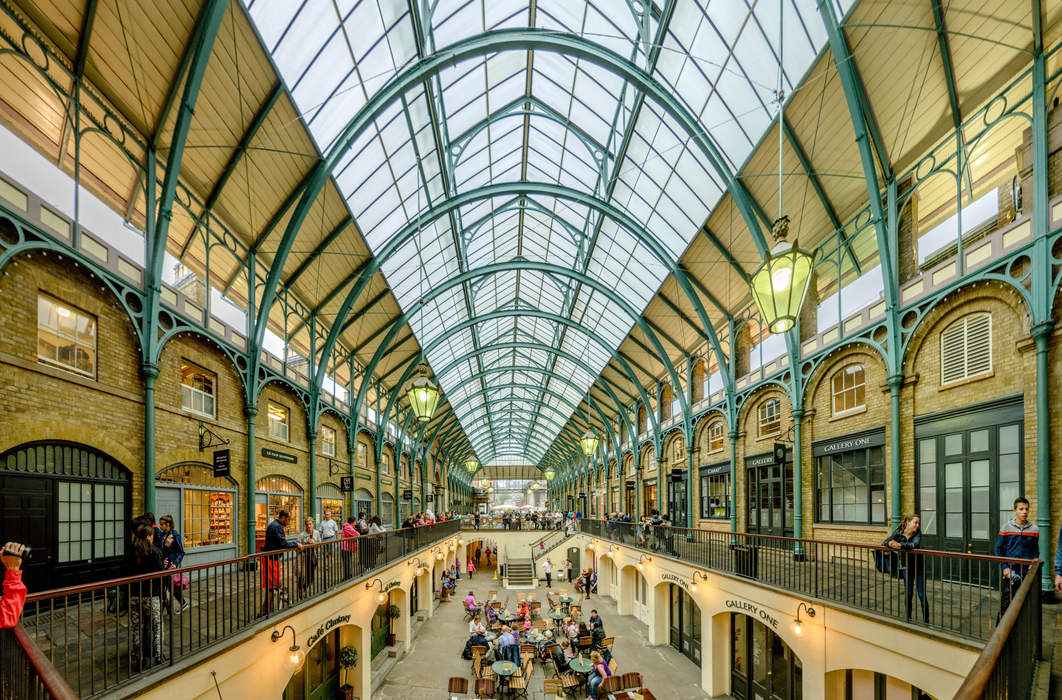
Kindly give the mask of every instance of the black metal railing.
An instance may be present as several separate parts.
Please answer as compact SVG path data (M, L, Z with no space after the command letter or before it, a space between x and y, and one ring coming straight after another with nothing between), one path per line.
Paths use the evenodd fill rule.
M995 557L924 550L902 552L878 546L740 533L736 533L583 519L579 522L584 533L646 552L648 557L665 556L708 570L740 577L771 587L892 619L958 635L983 642L988 640L1000 615L1002 598L1010 596L1012 583L1001 574L1006 560ZM1026 567L1032 560L1016 560Z
M78 697L33 641L25 633L20 625L10 629L0 629L0 697L4 700L74 700Z
M1041 562L1037 561L1032 565L973 667L955 696L955 700L1004 699L1028 698L1032 687L1035 664L1042 656L1041 593L1039 583Z
M33 594L27 597L22 626L28 636L80 697L93 697L136 678L168 666L267 619L290 614L292 608L354 584L368 575L459 532L459 522L453 521L328 542L294 550L256 554L213 563ZM423 565L430 568L434 556L442 552L420 553Z
M564 530L550 530L546 535L529 545L532 568L532 572L537 581L537 571L536 558L539 554L552 548L568 537Z

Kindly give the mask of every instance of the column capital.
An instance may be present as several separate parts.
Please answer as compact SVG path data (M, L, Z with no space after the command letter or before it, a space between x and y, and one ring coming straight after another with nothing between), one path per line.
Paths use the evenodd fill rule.
M1030 334L1034 341L1041 342L1047 338L1053 331L1054 327L1054 322L1051 318L1034 324L1030 330Z
M902 373L898 373L887 376L886 382L891 391L899 391L903 384L905 379L904 375Z
M141 363L141 373L145 380L155 380L159 374L159 369L157 364L148 362Z

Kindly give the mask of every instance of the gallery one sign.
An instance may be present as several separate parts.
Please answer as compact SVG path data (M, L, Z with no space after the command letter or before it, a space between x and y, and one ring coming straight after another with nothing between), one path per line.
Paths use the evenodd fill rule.
M764 610L755 605L750 602L734 599L726 600L725 606L728 608L744 612L752 617L762 620L765 624L769 624L773 629L777 629L778 623L777 619Z

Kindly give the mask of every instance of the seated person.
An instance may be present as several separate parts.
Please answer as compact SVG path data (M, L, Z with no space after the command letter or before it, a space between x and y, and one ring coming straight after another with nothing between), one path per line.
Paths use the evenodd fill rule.
M469 631L470 635L482 635L486 633L486 629L482 622L479 614L475 614L469 624Z
M590 615L588 619L588 623L592 625L599 622L603 625L603 621L596 609L592 609Z
M603 656L606 664L610 662L612 657L611 652L603 644L606 634L599 618L596 622L592 623L592 629L591 634L593 642L593 649L600 652Z
M479 605L476 600L472 591L469 591L464 601L465 607L468 610L474 610L478 609Z
M530 605L525 601L521 601L519 605L518 610L516 615L517 619L525 620L524 619L529 621L531 616Z
M571 643L567 640L563 640L561 643L561 648L567 662L576 657L576 652L574 648Z
M487 647L489 652L490 645L481 633L474 633L469 638L462 653L462 658L466 660L472 660L472 646L478 646Z
M576 593L582 593L583 580L583 576L580 574L576 579L574 588Z
M598 689L606 677L611 676L611 672L603 658L597 651L591 653L592 669L588 676L589 698L596 698L598 693Z
M487 623L492 626L497 622L498 617L498 613L492 605L485 605L484 610L486 614L487 619Z
M565 618L563 622L563 627L565 634L568 638L573 640L578 637L578 627L571 618Z
M550 647L550 654L559 672L564 673L570 670L568 663L569 657L565 653L563 648L560 645L554 644Z

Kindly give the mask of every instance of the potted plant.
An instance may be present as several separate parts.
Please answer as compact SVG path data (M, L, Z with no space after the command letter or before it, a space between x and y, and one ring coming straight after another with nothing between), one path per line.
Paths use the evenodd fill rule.
M348 681L348 675L349 669L355 666L358 660L358 651L353 645L348 645L341 648L338 655L338 661L343 671L344 685L339 689L343 694L344 700L352 700L354 688Z
M395 643L395 635L393 629L393 621L401 616L401 609L396 605L388 605L387 611L388 625L388 631L385 642L387 646L393 646Z

